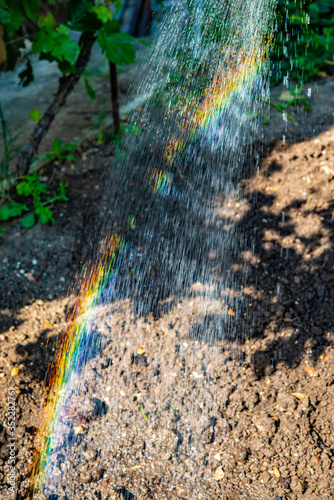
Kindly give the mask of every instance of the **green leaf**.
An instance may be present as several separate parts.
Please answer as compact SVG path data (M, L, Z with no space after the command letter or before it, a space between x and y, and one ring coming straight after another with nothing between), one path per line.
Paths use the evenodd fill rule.
M52 160L54 159L54 155L51 153L42 153L44 154L37 155L34 157L31 163L33 163L38 161L43 162L45 160Z
M67 156L66 154L66 160L71 161L74 163L76 163L78 161L76 157L72 154L68 154Z
M117 13L121 10L122 6L122 0L114 0L114 1L116 5L116 13Z
M87 14L87 13L90 9L92 5L90 0L73 0L70 2L69 15L69 19L71 23L75 24L83 20Z
M29 19L34 20L39 10L40 6L40 0L23 0L23 4L26 14Z
M64 151L66 151L77 150L78 148L77 144L73 143L66 143L63 147Z
M11 205L5 204L1 207L0 212L0 219L1 221L5 221L11 218L16 217L21 215L23 211L29 211L28 207L24 204L17 202L12 202Z
M140 134L141 130L141 128L134 123L130 123L128 127L125 130L125 132L131 135L136 135Z
M41 26L34 38L32 46L32 53L40 53L40 59L45 59L50 61L57 60L59 68L62 72L72 72L73 70L72 66L75 62L80 51L80 47L75 41L70 39L69 31L66 25L62 24L55 29L54 28L52 20L48 21L40 15L39 22L41 24L45 23L45 26Z
M24 12L21 7L20 2L15 0L9 1L2 1L0 6L2 10L6 11L10 13L10 20L6 27L6 31L11 34L15 33L18 30L22 27L24 16Z
M52 210L49 207L41 206L37 208L36 209L35 211L38 216L39 216L39 220L41 224L45 224L49 222L55 223Z
M13 217L17 215L15 213L14 215L10 206L6 204L5 204L1 207L0 212L0 219L1 221L5 221Z
M68 17L69 25L72 30L80 31L93 32L98 31L104 25L97 17L95 13L90 12L93 3L89 0L72 0L69 4L69 10Z
M96 100L96 94L94 90L89 83L88 79L86 78L84 78L84 81L86 89L88 95L91 100Z
M62 155L63 147L63 141L60 139L56 140L54 140L52 144L52 153L59 159L61 159Z
M67 26L61 24L56 30L57 34L56 35L56 40L57 42L54 47L51 51L51 54L59 60L61 61L63 60L72 63L74 63L80 51L79 45L73 40L71 40Z
M143 405L141 403L141 411L143 416L146 421L148 420L147 415L145 414Z
M44 29L48 31L49 31L53 30L56 25L56 21L55 17L50 13L52 12L47 12L45 16L39 16L38 19L38 26L40 29Z
M4 5L2 6L0 6L0 24L4 25L11 22L11 15L6 6Z
M123 65L133 63L135 60L135 55L134 40L131 36L126 33L108 33L108 30L102 29L98 34L98 42L101 48L103 53L105 53L109 61L119 65Z
M90 10L90 12L94 13L99 20L104 24L112 20L112 16L110 11L107 6L101 5L94 5Z
M68 184L66 184L64 185L61 181L59 185L60 191L59 199L62 201L69 201L69 199L66 195L66 190L68 186Z
M34 172L33 174L25 176L25 180L17 185L16 188L18 194L23 196L27 196L32 195L34 198L34 203L37 202L37 198L38 198L40 194L47 192L47 185L39 181L38 173Z
M40 120L41 116L41 111L36 109L32 110L29 116L29 118L33 121L38 122Z
M26 68L21 72L18 74L20 80L19 84L25 87L32 83L34 79L33 68L31 63L29 59L27 59L26 62Z
M35 217L33 213L28 214L21 218L21 224L23 228L28 229L34 226L35 222Z

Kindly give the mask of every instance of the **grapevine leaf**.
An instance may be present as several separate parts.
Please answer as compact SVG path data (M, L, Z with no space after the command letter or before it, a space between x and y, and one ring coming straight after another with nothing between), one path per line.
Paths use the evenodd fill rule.
M109 33L105 30L102 29L98 34L98 42L101 48L103 53L105 53L108 60L116 64L123 65L133 63L135 60L135 56L134 39L129 35L125 33Z
M23 0L23 4L26 14L29 19L34 20L37 14L40 7L40 0Z
M5 2L1 2L1 10L9 12L11 18L7 22L6 30L11 34L15 33L15 32L21 28L23 22L24 14L23 10L20 5L20 2L16 1L7 1ZM8 4L3 6L3 3Z
M52 12L47 12L45 16L39 16L38 19L38 26L40 29L44 29L48 31L49 31L53 30L56 25L56 21L54 16L50 13Z
M5 24L9 24L11 21L11 15L9 11L7 10L6 6L0 6L0 24L5 25Z
M97 31L102 28L103 23L97 18L96 13L90 12L92 5L91 0L72 0L70 3L69 13L68 17L70 26L72 30L79 31L86 31L93 32Z
M108 8L108 7L101 5L94 5L90 10L90 12L94 13L99 20L104 24L112 20L112 16L110 11Z

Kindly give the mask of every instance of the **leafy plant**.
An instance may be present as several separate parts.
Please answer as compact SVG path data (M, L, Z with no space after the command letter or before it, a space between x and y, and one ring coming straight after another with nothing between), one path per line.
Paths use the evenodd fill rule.
M70 152L77 149L77 145L73 143L63 143L63 140L59 139L58 140L54 140L52 144L51 154L53 154L57 159L59 161L69 160L73 162L77 162L77 158Z
M53 101L43 116L39 116L36 110L31 114L31 118L38 121L29 141L24 149L18 165L18 171L19 175L28 173L29 163L36 154L39 144L54 118L84 71L90 56L92 47L96 41L110 63L121 65L133 63L135 59L135 41L131 36L125 33L119 33L120 23L113 18L112 9L117 12L121 6L121 0L69 0L65 1L47 0L0 0L0 23L4 28L4 39L7 56L6 70L14 69L18 60L24 58L26 64L25 68L19 75L21 85L26 86L33 82L34 76L33 65L29 54L26 50L28 42L31 47L31 53L37 55L39 59L56 63L62 75L59 81L59 88ZM86 77L84 83L90 99L95 99L95 93ZM70 37L70 30L81 33L78 43Z
M59 185L59 194L53 192L52 196L47 195L48 186L40 181L38 174L35 171L33 174L25 176L21 182L16 185L16 191L19 196L28 198L32 197L32 203L33 209L29 208L26 203L11 200L8 196L8 202L3 204L0 210L0 221L6 221L12 218L22 216L21 221L21 225L26 229L32 227L36 221L36 216L41 224L45 224L49 222L53 224L55 223L53 216L52 205L58 201L67 201L69 200L66 194L67 185L63 185L62 181ZM23 212L30 212L23 216L22 217Z
M78 146L73 143L64 143L62 139L57 139L53 141L51 151L36 156L33 160L33 163L44 159L51 160L56 160L60 162L69 161L76 163L78 161L76 157L73 153L73 151L77 150Z
M293 89L285 92L281 95L281 100L286 101L278 104L272 102L263 101L267 104L269 104L272 108L280 112L284 116L286 120L295 121L295 118L291 114L287 112L287 109L292 107L301 106L303 107L305 111L310 112L313 110L310 106L308 98L303 95L303 86L297 85ZM269 118L268 116L263 120L263 124L269 124Z

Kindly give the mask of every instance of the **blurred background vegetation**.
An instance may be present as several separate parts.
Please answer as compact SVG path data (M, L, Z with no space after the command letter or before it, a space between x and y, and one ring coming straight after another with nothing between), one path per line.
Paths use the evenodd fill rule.
M59 194L47 195L47 189L36 176L29 175L39 157L37 149L53 120L80 78L84 83L89 98L95 101L96 95L85 72L93 45L98 44L109 65L111 106L114 123L115 140L123 129L120 122L118 88L116 66L128 65L135 61L137 42L128 33L120 32L120 13L126 5L125 0L0 0L0 71L18 70L18 83L24 87L35 84L34 64L37 60L56 63L60 73L58 90L43 114L38 108L31 111L29 117L36 125L24 149L18 148L16 138L24 132L13 134L6 121L0 100L0 190L2 205L0 209L0 221L5 221L13 217L21 217L23 227L31 227L37 217L41 223L54 222L51 207L55 200L66 199L65 185L59 187ZM286 103L270 103L273 108L293 119L285 109L301 105L307 111L311 111L303 85L312 80L334 75L334 0L277 0L273 23L273 42L270 55L272 84L276 85L283 82L289 90ZM218 0L202 0L203 12L198 30L201 44L208 46L222 43L228 32L226 25L234 15L233 9L238 8L233 2L229 4ZM190 75L189 93L198 91L207 81L207 71L199 72L196 57L180 51L180 62L168 81L171 86L182 78L187 82ZM52 144L52 150L43 154L48 159L60 162L75 162L76 145L56 138ZM11 198L12 190L17 195L33 198L34 203L27 206L24 200L19 203ZM195 37L198 0L189 1L189 8L194 14L194 33ZM195 74L196 85L191 85Z
M271 56L273 62L272 83L278 83L286 77L299 83L307 82L316 77L323 77L334 74L334 0L318 0L314 1L306 0L278 0L276 18L274 22L275 32L275 38L273 50Z

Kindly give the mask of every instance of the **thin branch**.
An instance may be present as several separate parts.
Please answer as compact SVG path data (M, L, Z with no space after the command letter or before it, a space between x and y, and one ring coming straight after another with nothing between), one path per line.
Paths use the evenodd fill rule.
M22 151L22 153L17 165L17 175L19 176L26 175L29 170L29 166L32 159L36 154L39 146L44 136L48 130L52 122L59 111L64 105L68 96L71 92L80 78L90 58L91 51L92 47L96 40L96 37L94 33L83 33L80 38L80 42L81 50L76 63L76 73L62 76L59 80L59 86L56 94L52 102L47 110L37 124L28 142Z

